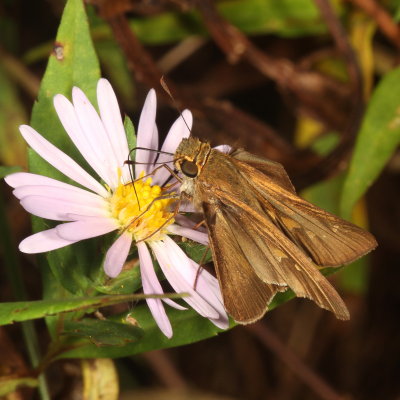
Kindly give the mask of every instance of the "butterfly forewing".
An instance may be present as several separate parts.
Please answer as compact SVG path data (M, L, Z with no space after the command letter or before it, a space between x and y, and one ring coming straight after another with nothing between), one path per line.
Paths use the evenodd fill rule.
M336 266L346 264L360 257L375 248L377 244L373 236L369 233L355 225L317 207L278 185L275 181L256 171L251 166L241 163L238 173L248 182L265 211L271 213L275 222L286 234L289 238L306 252L318 266ZM251 179L247 178L251 173Z

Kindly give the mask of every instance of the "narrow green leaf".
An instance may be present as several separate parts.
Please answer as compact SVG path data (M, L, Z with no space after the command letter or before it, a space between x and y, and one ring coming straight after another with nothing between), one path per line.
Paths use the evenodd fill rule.
M124 121L124 128L127 136L128 146L130 150L131 150L136 147L136 140L135 129L133 124L131 120L128 116L125 116ZM133 151L130 155L130 159L135 159L135 152ZM127 161L128 159L128 154L127 156Z
M399 22L400 20L400 4L397 3L397 7L394 14L393 18L395 22Z
M397 68L386 75L375 90L368 106L357 140L354 152L344 186L341 201L341 214L348 219L351 217L352 210L355 204L365 193L380 173L400 142L400 68Z
M38 386L38 380L34 378L27 377L19 378L13 378L7 379L7 377L2 377L0 380L0 396L5 396L14 392L20 388L27 387L33 388Z
M22 171L22 168L19 166L0 166L0 179L2 179L6 176L13 173Z
M65 312L79 311L91 309L95 309L125 302L129 302L141 300L147 298L182 298L184 294L147 295L141 294L130 294L128 295L119 295L88 297L73 297L66 299L58 299L0 303L0 325L4 325L22 321L40 318Z

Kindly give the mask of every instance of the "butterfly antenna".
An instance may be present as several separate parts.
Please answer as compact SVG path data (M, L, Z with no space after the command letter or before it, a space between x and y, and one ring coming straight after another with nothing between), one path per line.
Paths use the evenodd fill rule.
M164 78L164 76L162 76L160 80L160 83L165 92L166 92L172 101L174 106L180 115L184 122L187 128L191 135L191 130L187 122L184 117L180 108L172 94Z

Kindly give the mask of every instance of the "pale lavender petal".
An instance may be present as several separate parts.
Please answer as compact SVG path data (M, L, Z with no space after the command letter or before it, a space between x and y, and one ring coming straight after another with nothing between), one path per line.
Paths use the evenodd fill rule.
M147 96L140 116L137 133L137 147L141 147L145 149L151 149L151 146L154 140L152 136L156 133L155 126L156 109L157 105L156 94L153 88L151 89ZM145 163L143 164L135 164L135 171L137 177L144 170L146 175L150 170L148 163L150 159L150 151L141 149L137 149L135 159L136 163Z
M174 154L178 146L181 142L183 138L186 138L190 136L191 131L193 123L193 118L192 113L188 110L184 110L171 127L162 146L161 150L167 152ZM165 156L169 157L168 155Z
M56 228L58 235L62 238L66 240L75 241L85 240L86 239L103 235L118 229L118 227L115 221L109 218L98 218L91 221L86 220L67 223L58 225Z
M171 155L161 153L157 161L157 167L164 163L171 167L173 170L173 155L183 138L189 137L192 127L193 122L193 118L192 113L188 110L184 110L181 115L174 123L171 127L161 149L161 151L172 153ZM154 184L161 184L165 182L168 178L170 176L170 172L165 168L160 168L156 173L154 177Z
M198 223L189 218L184 215L180 214L179 214L175 216L175 221L181 226L188 228L195 229L201 232L207 233L207 230L204 224L199 225L198 227Z
M77 187L64 182L59 181L45 176L29 173L23 172L18 172L7 176L3 179L13 188L17 188L25 186L45 186L63 189L74 191L80 193L82 192L89 193L94 196L98 196L97 195Z
M90 216L94 216L105 217L105 210L85 204L75 203L61 199L57 199L40 196L25 196L20 202L24 209L34 215L48 219L62 221L69 221L68 214L76 214Z
M22 125L19 129L26 142L30 145L35 152L65 175L85 187L99 194L104 197L108 197L108 193L106 189L91 176L71 158L49 142L32 128L26 125Z
M231 152L232 148L232 147L226 144L222 144L224 145L220 145L213 148L214 149L226 154L229 154Z
M113 190L118 184L118 169L119 165L115 155L108 136L105 130L101 120L95 109L86 96L83 91L76 87L74 87L72 91L72 96L76 114L83 131L90 145L95 151L99 161L104 166L103 171L106 175L103 179Z
M152 242L150 244L156 256L162 270L167 279L176 292L181 293L188 293L189 296L182 298L201 315L208 318L218 319L219 315L217 311L193 289L194 280L190 283L186 280L185 273L185 269L192 269L191 261L175 242L167 236L162 241Z
M39 196L62 200L68 202L81 204L90 207L102 210L104 215L108 215L109 204L103 197L88 191L69 185L63 187L59 187L40 185L26 185L14 189L13 194L19 199L29 196Z
M142 253L143 259L148 264L141 266L141 272L142 280L145 279L146 281L146 288L145 293L148 294L154 293L157 294L162 294L164 293L160 283L155 272L148 248L143 242L139 242L137 245L139 252L139 257ZM182 310L187 310L187 308L182 306L174 301L166 298L161 300L175 309ZM146 258L148 253L150 258ZM151 263L151 268L150 266L149 262Z
M110 83L105 79L103 78L99 80L97 87L97 97L100 114L103 123L117 159L119 168L122 168L125 160L127 160L129 149L126 135L117 99ZM129 169L123 169L128 172L124 178L129 179Z
M188 201L182 201L180 206L179 209L182 212L192 212L192 213L197 211L193 203Z
M63 239L58 236L55 228L47 230L32 235L23 240L19 245L19 250L22 252L32 254L45 252L61 248L74 243L75 242Z
M155 273L150 253L145 243L140 241L137 245L140 263L141 274L143 290L145 294L163 294L162 288ZM158 326L165 336L171 338L173 334L172 327L161 300L149 298L146 301L152 315Z
M154 125L154 129L150 145L150 149L158 150L159 138L157 125ZM154 168L154 164L155 160L159 153L156 151L149 151L148 154L149 159L148 161L149 163L148 170L150 174Z
M222 329L227 329L229 326L229 319L224 307L223 302L222 295L219 284L217 279L206 270L202 267L199 271L199 265L192 260L191 259L192 268L189 272L188 276L190 280L196 280L197 276L196 286L195 290L215 308L219 314L219 318L210 318L210 321L214 323L218 327Z
M105 272L109 277L114 278L119 275L128 256L132 241L131 235L125 232L118 238L108 250L106 254L104 264L104 268Z
M167 228L169 232L173 234L182 236L202 244L207 246L209 242L207 233L196 230L189 228L180 226L175 224L170 224Z
M89 141L88 136L90 139L90 132L85 132L83 129L79 120L74 105L64 96L58 93L53 100L54 106L62 124L72 141L88 163L101 178L106 182L108 181L109 175L107 171L107 166L102 161L97 144L92 141Z

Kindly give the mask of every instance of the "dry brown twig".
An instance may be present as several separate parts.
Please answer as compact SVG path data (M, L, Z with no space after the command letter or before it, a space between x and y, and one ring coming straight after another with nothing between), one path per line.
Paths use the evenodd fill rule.
M393 44L395 46L400 50L400 29L399 25L395 23L389 13L377 2L373 0L347 0L355 5L361 9L367 14L374 19L380 30Z

